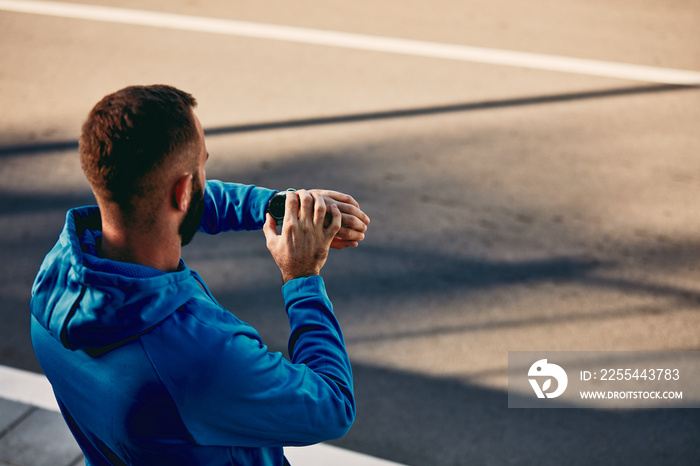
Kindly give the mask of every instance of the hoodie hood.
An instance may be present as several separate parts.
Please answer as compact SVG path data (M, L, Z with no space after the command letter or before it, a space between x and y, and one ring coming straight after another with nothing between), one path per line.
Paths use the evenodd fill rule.
M32 314L50 333L68 349L92 349L116 346L132 339L147 331L174 312L202 289L193 272L181 262L177 272L167 273L144 266L101 259L96 256L95 241L101 234L101 221L98 206L72 209L67 213L65 225L57 243L45 258L33 285L30 307Z

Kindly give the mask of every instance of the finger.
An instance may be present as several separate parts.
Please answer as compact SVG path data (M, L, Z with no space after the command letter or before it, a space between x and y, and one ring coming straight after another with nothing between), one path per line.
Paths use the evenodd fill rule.
M351 196L347 194L336 191L330 190L316 190L325 197L327 197L331 199L337 203L344 203L353 205L359 208L359 203Z
M267 244L270 245L277 239L277 234L276 223L272 216L268 212L266 215L266 220L263 226L263 232L266 239Z
M358 247L359 243L356 241L351 241L343 240L337 236L333 238L333 239L330 247L333 249L340 250L351 247Z
M357 232L363 233L368 230L368 225L356 216L344 213L342 215L342 225L347 228L353 230Z
M332 217L332 220L330 224L326 229L326 235L331 238L335 237L341 227L342 215L337 205L336 204L332 204L330 209Z
M364 232L359 231L349 228L348 228L343 225L339 231L336 235L339 239L349 241L360 241L364 240L365 236Z
M291 226L298 220L299 214L300 205L299 200L299 191L287 191L286 195L285 208L285 214L283 222L283 225L287 225Z
M323 226L324 221L326 214L326 205L324 200L322 196L316 191L310 191L314 202L314 218L313 216L314 225L318 225Z
M357 219L357 229L362 228L366 229L366 227L370 222L369 216L358 207L348 204L339 204L339 208L344 215L344 217L351 217Z
M298 217L300 223L309 224L313 222L314 209L313 208L314 204L314 200L312 196L309 191L303 190L297 191L298 197L299 208Z

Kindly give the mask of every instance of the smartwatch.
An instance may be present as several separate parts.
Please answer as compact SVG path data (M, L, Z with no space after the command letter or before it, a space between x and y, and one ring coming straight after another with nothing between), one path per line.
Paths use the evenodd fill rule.
M287 190L279 192L273 195L268 204L266 212L270 213L277 225L282 225L285 213L286 193L290 191L292 192L296 192L296 189L292 188L288 188Z

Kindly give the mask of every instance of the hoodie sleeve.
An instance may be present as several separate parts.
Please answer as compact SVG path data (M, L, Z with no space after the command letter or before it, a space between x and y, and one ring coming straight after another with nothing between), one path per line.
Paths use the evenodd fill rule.
M207 180L204 192L205 212L199 230L209 234L215 234L228 231L249 230L256 230L261 229L265 221L265 213L269 200L277 191L250 185L246 185L234 183L227 183L215 180Z
M152 333L157 340L142 339L159 375L168 388L187 428L196 443L203 445L221 445L241 447L270 447L307 445L341 437L348 431L355 418L355 406L351 368L341 332L320 276L293 280L284 285L283 290L291 327L290 345L291 361L269 351L254 328L237 320L231 325L213 325L202 321L201 309L196 312L177 312L169 321L173 328L161 325ZM162 352L176 341L166 342L162 339L177 339L176 352ZM224 311L232 320L236 318Z

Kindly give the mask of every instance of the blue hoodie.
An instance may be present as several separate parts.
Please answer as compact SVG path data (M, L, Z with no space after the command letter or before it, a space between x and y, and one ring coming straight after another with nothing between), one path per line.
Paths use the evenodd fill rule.
M64 417L85 455L87 465L285 465L282 447L306 445L344 436L356 416L351 369L340 328L320 277L299 278L285 283L282 292L291 328L289 344L290 361L267 349L256 330L218 304L199 275L181 262L178 270L169 274L144 266L98 258L96 244L102 234L98 207L85 207L70 210L58 241L43 262L32 289L32 340L37 357L51 384ZM205 190L205 213L200 230L212 234L225 231L261 229L265 208L274 191L251 186L209 181Z

